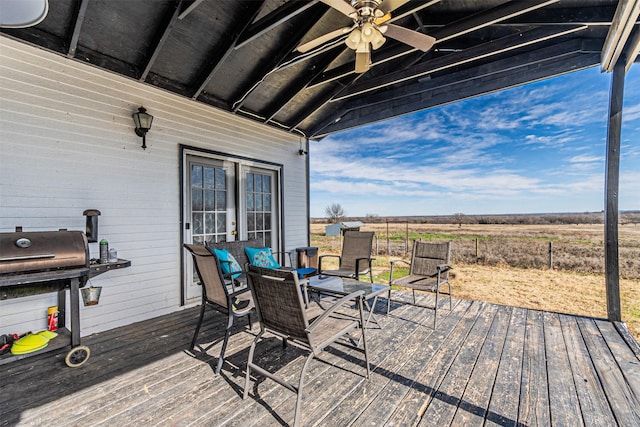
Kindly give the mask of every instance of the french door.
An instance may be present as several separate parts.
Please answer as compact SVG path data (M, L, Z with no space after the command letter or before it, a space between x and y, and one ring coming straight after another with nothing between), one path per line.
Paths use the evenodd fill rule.
M258 239L275 251L279 251L280 241L279 220L280 216L279 189L279 170L258 165L254 163L220 156L210 156L186 152L183 156L183 241L187 243L204 244L241 239ZM183 256L183 303L196 302L201 296L201 290L190 256Z

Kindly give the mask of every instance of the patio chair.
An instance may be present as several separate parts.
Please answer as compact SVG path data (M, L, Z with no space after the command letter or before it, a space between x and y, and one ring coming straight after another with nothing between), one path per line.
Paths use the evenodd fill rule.
M202 300L199 318L189 349L193 351L203 320L205 309L208 306L228 316L226 329L222 347L215 372L219 373L223 365L224 355L231 332L234 318L247 316L250 330L252 326L251 319L251 313L254 307L250 292L247 288L230 294L225 284L220 266L214 254L203 245L184 244L184 247L193 255L194 266L202 286Z
M374 232L346 231L343 238L342 255L321 255L319 258L319 266L318 270L319 274L326 275L353 278L359 280L360 275L369 274L370 282L373 283L372 272L372 260L371 255ZM337 270L325 270L322 266L323 258L334 257L339 258L339 266Z
M448 285L449 309L452 310L452 300L451 285L449 280L450 262L451 242L441 243L430 243L419 241L414 241L410 264L402 260L395 260L391 261L390 277L389 281L390 287L395 285L411 289L413 296L413 305L417 305L415 295L415 290L435 292L435 306L430 308L434 308L434 328L436 327L437 317L437 313L439 305L440 288L445 285ZM394 265L401 262L409 265L409 275L393 280ZM391 288L389 294L387 310L389 314L391 298Z
M366 378L370 374L368 354L364 331L361 327L365 323L362 305L362 291L350 294L341 298L310 323L306 311L297 274L293 271L277 273L281 278L258 273L254 266L249 266L249 283L256 307L261 329L251 345L248 358L243 398L248 396L251 379L251 371L254 370L297 394L297 399L293 426L299 426L301 417L301 406L305 372L314 356L318 356L325 348L334 344L340 344L364 353L367 373ZM302 368L297 386L257 365L253 360L256 346L267 332L282 338L293 345L310 352ZM359 301L359 319L335 313L337 309L353 303L354 299ZM360 327L363 335L363 349L351 344L341 339Z
M246 287L246 276L247 266L252 263L247 253L247 248L252 249L267 249L261 240L253 239L241 240L218 242L214 243L206 242L205 246L210 250L217 254L217 260L220 265L226 283L232 286L233 291ZM289 269L293 269L293 267L286 267L294 265L291 252L287 251L279 251L275 252L268 248L272 255L277 258L280 268ZM235 260L236 264L230 261L230 257Z

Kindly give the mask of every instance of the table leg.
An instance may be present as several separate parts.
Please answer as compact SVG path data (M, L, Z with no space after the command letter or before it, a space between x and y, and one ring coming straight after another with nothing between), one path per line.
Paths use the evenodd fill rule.
M373 300L373 304L371 308L368 303L366 299L364 303L366 308L366 309L369 313L366 322L365 327L368 327L368 325L371 319L381 329L382 329L382 327L375 316L374 317L373 311L375 308L377 302L378 296L376 295Z
M366 330L364 318L364 311L363 306L366 302L363 295L358 298L358 303L360 318L362 329L362 335L361 339L363 346L365 356L365 360L367 372L367 378L369 378L370 372L370 367L369 363L367 347L366 338ZM358 346L360 344L358 341Z

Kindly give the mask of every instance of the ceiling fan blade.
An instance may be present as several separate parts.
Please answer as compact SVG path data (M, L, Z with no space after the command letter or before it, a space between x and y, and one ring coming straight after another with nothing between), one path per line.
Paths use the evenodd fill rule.
M344 27L321 36L308 42L307 42L300 45L295 49L302 53L305 53L331 40L348 33L354 28L352 27Z
M380 10L385 14L387 14L392 11L400 7L409 1L410 0L384 0L377 9Z
M387 24L379 28L384 35L404 43L424 52L430 50L433 46L436 40L436 39L425 34L392 24Z
M370 56L370 52L356 52L355 73L363 73L369 70L371 62Z
M336 10L351 18L355 18L357 15L357 10L352 6L348 3L343 0L319 0Z

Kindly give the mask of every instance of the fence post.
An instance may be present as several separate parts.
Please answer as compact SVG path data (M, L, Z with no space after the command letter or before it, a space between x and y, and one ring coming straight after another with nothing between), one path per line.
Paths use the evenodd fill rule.
M409 242L409 224L407 220L406 225L406 230L405 247L405 256L408 252L409 248L408 240Z
M387 254L390 255L390 244L389 227L389 222L387 218L386 228L387 233L386 237L387 241Z
M475 250L476 262L478 262L479 258L479 240L476 236L475 243Z
M375 237L375 251L377 257L379 254L379 237L376 232Z
M549 269L552 269L553 267L553 243L551 240L549 243L549 247L548 251L549 257L548 256L549 261L549 265L548 263Z

